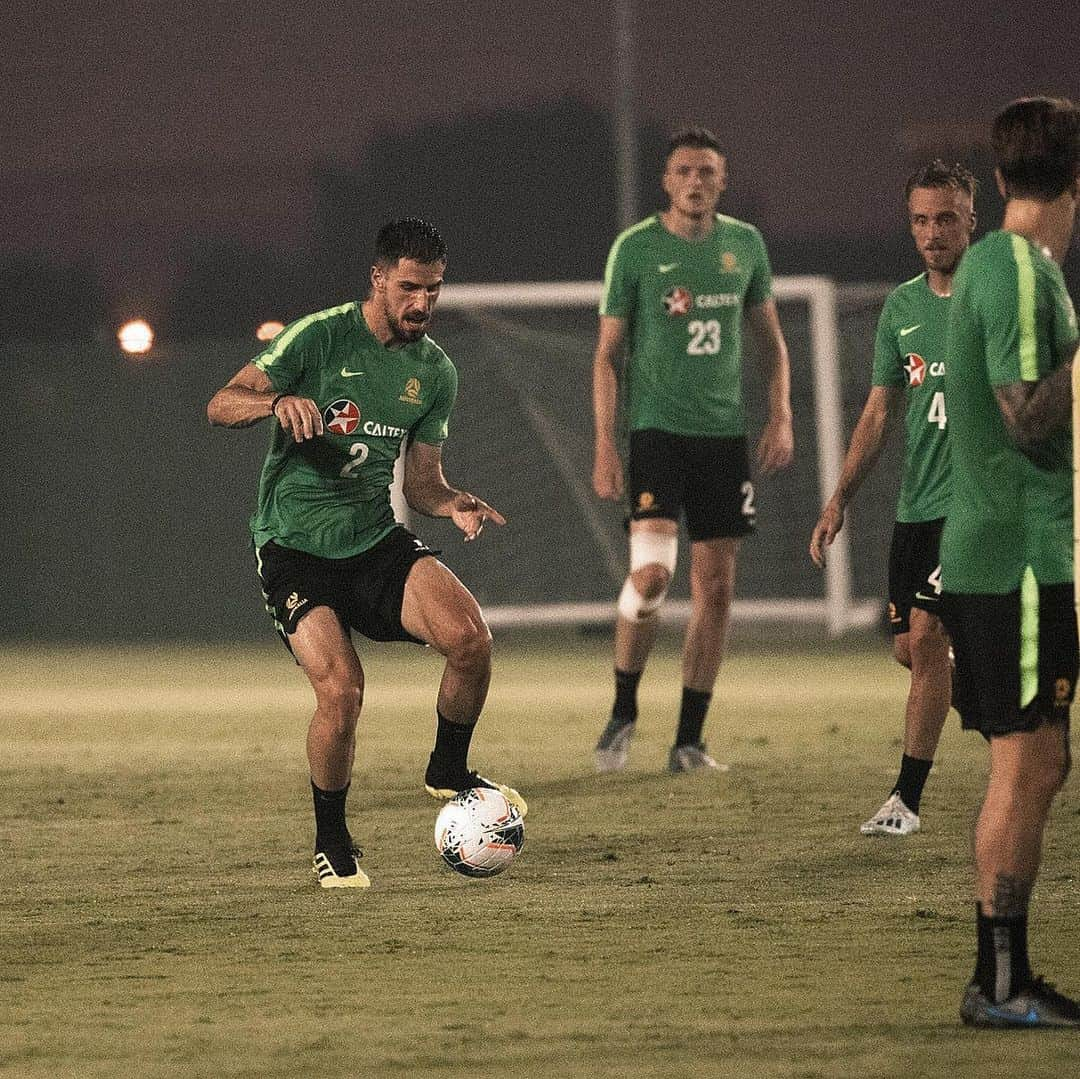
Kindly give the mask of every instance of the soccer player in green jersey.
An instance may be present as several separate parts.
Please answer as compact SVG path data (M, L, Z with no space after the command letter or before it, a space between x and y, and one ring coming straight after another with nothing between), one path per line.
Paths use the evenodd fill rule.
M819 568L825 565L826 550L843 526L846 508L879 457L891 429L901 414L905 419L905 459L889 557L889 613L896 660L911 671L900 772L886 802L859 828L863 834L901 836L920 830L920 800L950 705L951 675L948 638L942 626L939 545L948 499L949 463L944 389L947 323L953 274L974 233L975 178L965 167L934 161L907 179L905 198L912 236L927 269L892 292L886 300L878 323L871 389L851 440L837 487L823 509L810 540L810 555Z
M1077 320L1059 267L1071 240L1080 192L1080 109L1067 100L1028 98L1012 102L994 119L993 138L997 185L1005 201L1003 226L970 248L956 272L951 306L946 384L952 465L952 493L941 541L943 611L957 659L956 705L966 728L978 730L989 740L990 774L974 837L977 933L977 967L961 1001L961 1019L970 1025L995 1027L1080 1026L1080 1006L1031 973L1027 948L1028 911L1049 810L1070 769L1069 718L1078 669L1078 640L1073 591L1073 472L1070 431L1072 363L1077 344Z
M637 716L636 689L655 637L659 611L675 569L679 517L685 515L690 543L691 614L684 642L680 716L668 764L672 772L718 767L701 740L704 722L725 646L740 538L753 530L755 514L741 386L743 314L758 338L768 378L768 417L755 454L759 471L766 475L791 463L793 447L789 360L771 289L771 271L765 246L756 227L715 212L727 179L726 162L715 136L701 127L678 132L669 144L662 181L670 206L628 229L615 240L607 262L593 370L595 434L593 488L601 498L618 499L623 495L623 466L616 443L617 365L626 349L626 403L630 432L628 470L630 571L618 601L615 647L615 703L596 747L596 766L601 772L624 768Z
M422 542L395 521L388 494L395 461L405 447L403 493L411 508L430 517L449 517L469 541L477 538L486 522L505 524L503 516L475 495L449 486L442 471L441 451L457 389L457 372L447 356L427 335L446 264L446 247L436 228L418 218L390 222L378 234L367 299L312 314L293 323L209 401L211 424L243 428L268 417L276 421L259 485L258 505L251 524L263 595L279 633L312 684L317 704L306 736L316 824L314 872L322 888L365 887L370 883L346 824L345 807L365 678L350 630L374 640L401 640L430 645L447 660L437 699L437 734L425 778L427 792L443 799L475 786L497 787L525 813L522 796L467 769L467 752L489 685L491 636L474 597Z

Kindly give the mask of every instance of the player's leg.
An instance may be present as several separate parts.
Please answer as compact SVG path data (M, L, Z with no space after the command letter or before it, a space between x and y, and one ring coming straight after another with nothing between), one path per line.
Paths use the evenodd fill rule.
M491 786L501 790L525 815L528 806L519 793L506 786L484 778L469 770L467 760L472 736L487 695L491 671L492 638L475 598L455 575L436 558L426 557L413 564L406 579L401 607L401 626L411 635L435 648L446 660L438 695L436 741L424 779L428 792L438 797L448 797L471 786Z
M685 477L685 464L680 458L677 439L663 431L632 431L628 464L629 532L629 571L618 598L615 631L614 658L615 695L609 719L595 746L595 764L599 773L620 770L627 763L629 743L637 720L637 688L656 639L660 610L676 568L678 520Z
M691 611L685 635L682 662L682 692L679 721L670 762L671 771L685 771L700 767L721 767L704 751L703 728L713 690L726 647L734 589L739 538L721 537L715 539L692 542L690 574Z
M1028 908L1041 857L1044 832L1053 800L1069 771L1069 713L1077 672L1077 632L1070 585L1036 588L1033 577L1021 592L1005 596L949 597L949 626L956 636L958 673L977 679L977 692L965 695L962 721L965 727L976 726L990 741L990 773L986 794L976 825L974 841L977 909L977 958L975 974L962 999L961 1016L966 1023L982 1026L1080 1026L1080 1007L1033 975L1028 960ZM1021 623L1025 631L1021 649Z
M752 533L755 523L754 491L750 480L745 438L701 438L686 440L690 474L684 500L691 555L690 580L691 612L684 640L682 667L682 691L678 727L669 758L669 771L678 772L721 767L705 750L702 734L716 679L726 648L735 583L737 555L742 536Z
M315 691L316 708L308 729L307 748L316 819L314 871L323 887L365 887L369 882L356 863L359 853L347 828L345 812L355 753L355 734L363 696L363 671L356 652L335 611L320 605L306 613L289 637L289 645Z
M894 658L912 672L905 712L904 742L898 777L882 807L859 827L863 835L905 836L920 830L919 812L922 794L948 712L951 695L951 669L948 637L939 616L940 594L938 552L942 521L895 524L889 555L889 617L894 636Z
M340 601L338 582L340 561L323 559L269 542L255 552L265 601L280 636L311 682L316 696L316 709L308 729L307 746L316 821L314 870L322 887L365 887L370 883L356 862L360 853L353 843L346 824L345 812L355 747L355 729L363 694L363 672L349 636L333 606Z

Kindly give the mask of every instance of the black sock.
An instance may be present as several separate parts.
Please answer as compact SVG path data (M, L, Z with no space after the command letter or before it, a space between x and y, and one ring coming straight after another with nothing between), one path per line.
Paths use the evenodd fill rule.
M435 745L429 761L428 775L445 779L455 779L467 772L467 759L475 724L468 725L451 722L437 712L437 728Z
M701 744L703 726L712 694L707 691L700 691L683 687L678 728L676 738L676 746L695 745Z
M616 718L625 724L635 722L637 717L637 704L636 697L637 689L641 676L641 671L633 672L623 671L616 668L614 672L616 693L611 717Z
M315 848L317 852L328 847L348 845L351 841L345 819L345 807L349 784L337 791L323 791L312 780L311 784L313 796L316 824Z
M1010 917L994 917L983 914L981 904L977 904L977 962L974 978L985 995L996 1004L1016 994L1031 978L1027 947L1027 914Z
M909 756L905 752L902 756L901 769L892 793L899 793L906 806L914 813L918 814L921 795L933 763L933 760L925 760Z

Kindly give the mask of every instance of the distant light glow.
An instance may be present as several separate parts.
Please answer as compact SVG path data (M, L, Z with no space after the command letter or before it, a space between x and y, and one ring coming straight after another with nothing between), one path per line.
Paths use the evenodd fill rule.
M152 327L144 320L138 319L127 322L120 327L117 333L118 341L124 352L131 354L144 354L150 350L154 341L154 333Z
M274 320L269 320L262 323L256 330L256 336L258 340L266 342L271 340L285 328L282 322Z

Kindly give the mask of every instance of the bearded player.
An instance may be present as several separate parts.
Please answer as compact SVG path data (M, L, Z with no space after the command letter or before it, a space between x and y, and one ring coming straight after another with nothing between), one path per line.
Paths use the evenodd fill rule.
M846 508L879 457L892 427L903 415L906 434L904 464L889 557L889 612L895 659L911 672L899 774L884 804L859 828L864 835L904 836L919 831L921 798L949 708L951 696L950 644L942 624L939 543L949 496L947 405L944 393L948 315L953 275L974 231L975 179L965 167L935 161L910 176L904 191L911 233L927 269L888 295L877 326L871 389L851 440L837 487L821 513L810 540L810 556L819 567L825 566L826 550L843 526Z
M419 539L396 522L388 497L395 461L405 447L403 494L412 509L427 516L450 518L468 541L476 539L487 522L504 525L503 515L474 495L446 483L440 456L457 390L457 370L427 334L446 265L446 245L435 227L417 218L389 222L378 234L367 299L315 313L294 322L210 400L207 412L212 425L244 428L269 417L274 422L251 528L265 602L281 637L311 682L317 704L306 737L315 815L314 873L323 888L366 887L371 883L357 862L361 854L347 827L345 811L365 676L351 634L353 630L374 641L408 641L431 646L446 658L437 700L437 732L424 783L429 794L446 799L469 787L496 787L524 813L527 804L516 791L475 774L466 764L470 741L488 691L492 638L474 597Z

